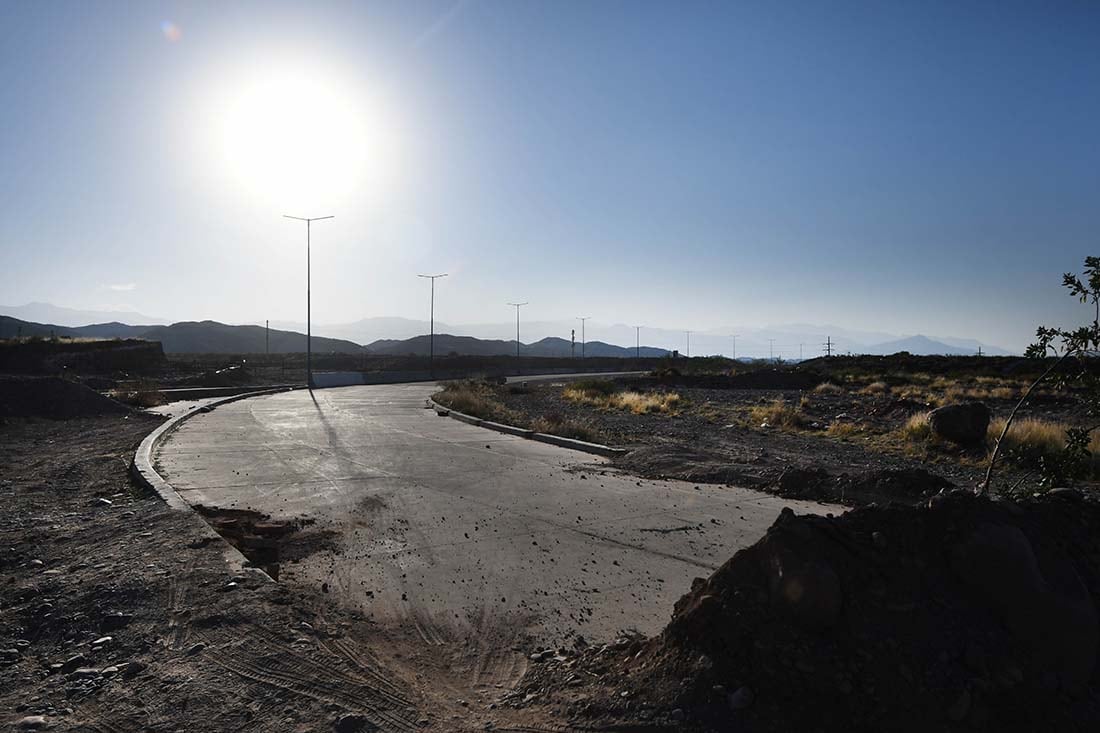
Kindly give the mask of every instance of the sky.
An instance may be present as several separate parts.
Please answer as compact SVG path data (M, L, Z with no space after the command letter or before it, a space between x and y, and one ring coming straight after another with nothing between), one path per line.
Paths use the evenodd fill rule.
M510 322L509 302L528 301L524 317L542 321L590 315L595 321L703 331L731 324L833 323L856 329L966 337L1021 350L1038 325L1075 325L1087 316L1060 288L1061 277L1100 249L1100 5L1091 2L833 3L465 0L382 2L0 2L0 304L44 301L75 308L132 310L173 320L212 319L232 323L305 320L306 230L283 215L336 217L311 225L312 318L335 324L373 316L427 317L429 292L419 273L450 273L436 284L436 317L448 323Z

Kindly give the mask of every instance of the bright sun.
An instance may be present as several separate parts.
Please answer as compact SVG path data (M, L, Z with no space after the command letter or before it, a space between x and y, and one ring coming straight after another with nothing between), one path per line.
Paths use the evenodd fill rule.
M393 140L386 140L380 125L368 118L361 100L351 91L306 75L292 72L271 75L234 88L223 119L221 156L235 184L272 205L295 208L334 205L379 176L392 152Z

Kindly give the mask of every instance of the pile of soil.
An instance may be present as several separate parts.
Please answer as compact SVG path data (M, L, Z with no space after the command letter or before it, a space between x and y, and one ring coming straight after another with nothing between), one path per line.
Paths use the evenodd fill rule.
M56 377L33 378L0 377L0 420L7 418L42 418L60 420L82 417L129 414L130 408L81 384Z
M786 509L761 541L739 553L678 601L670 625L655 639L624 637L615 644L547 657L530 674L516 706L550 705L584 725L618 725L637 720L703 729L751 731L828 730L999 730L1091 730L1100 716L1100 680L1097 673L1100 578L1100 505L1064 488L1023 502L993 501L959 491L940 493L920 506L864 507L838 517L797 516Z

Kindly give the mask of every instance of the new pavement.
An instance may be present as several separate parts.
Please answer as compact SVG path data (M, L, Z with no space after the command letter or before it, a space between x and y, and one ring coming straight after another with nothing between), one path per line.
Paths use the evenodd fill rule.
M591 640L610 640L620 628L655 633L668 621L674 603L698 576L707 576L737 550L759 539L784 505L801 512L823 512L822 504L784 501L752 490L641 479L612 470L604 459L467 425L425 409L425 399L438 388L428 384L363 386L283 393L234 402L188 420L162 445L157 456L160 473L192 504L254 510L279 518L315 519L312 529L332 531L331 548L282 568L280 582L322 587L381 623L412 624L431 643L494 636L519 638L529 633L546 642L565 642L577 633Z

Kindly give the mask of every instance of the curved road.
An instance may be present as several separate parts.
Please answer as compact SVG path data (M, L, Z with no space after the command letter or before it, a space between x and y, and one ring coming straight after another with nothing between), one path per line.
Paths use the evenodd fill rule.
M530 633L545 643L564 643L576 634L607 641L623 628L654 634L668 621L674 603L698 576L707 576L739 548L758 540L784 505L801 512L822 512L822 504L786 501L754 491L667 481L647 481L612 470L604 459L467 425L425 409L425 399L438 388L426 383L299 391L241 400L188 420L158 449L158 470L192 504L260 511L275 518L311 518L336 537L334 550L314 554L281 570L281 582L325 587L378 622L413 625L428 642L493 638L507 645Z

